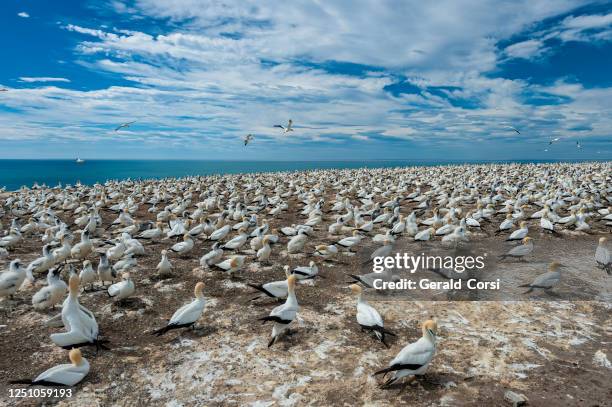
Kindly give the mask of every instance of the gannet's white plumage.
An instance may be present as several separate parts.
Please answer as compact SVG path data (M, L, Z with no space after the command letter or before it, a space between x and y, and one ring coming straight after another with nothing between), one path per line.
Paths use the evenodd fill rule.
M367 303L367 301L363 298L362 289L359 285L353 284L350 287L352 292L357 296L357 316L356 314L357 321L363 331L364 330L374 332L377 338L388 348L388 345L385 341L385 335L395 336L395 334L385 329L383 319L376 309Z
M135 291L135 286L133 281L131 278L129 273L124 273L122 277L124 279L120 282L110 285L107 290L108 296L120 301L132 295Z
M388 380L381 384L381 387L387 387L396 382L403 377L421 375L425 373L435 353L436 347L436 343L437 323L432 320L426 320L422 326L422 336L419 340L404 347L390 363L388 367L375 372L374 375L384 374L383 378L388 374L392 374Z
M27 384L31 386L73 386L82 381L89 372L90 368L89 362L83 357L79 349L71 349L69 353L70 364L63 364L55 366L38 375L35 379L26 379L14 380L9 383L13 384Z
M9 264L9 269L1 273L0 274L0 298L11 296L21 287L26 277L31 281L35 280L30 272L21 266L21 262L19 259L15 259Z
M47 280L48 284L32 296L32 304L35 309L41 310L54 307L63 299L67 289L67 285L61 278L60 274L61 270L61 266L59 267L48 271Z
M154 335L160 336L171 330L190 327L194 325L201 316L206 304L203 294L204 282L198 282L195 286L194 291L195 299L191 302L179 308L173 315L165 327L153 331Z

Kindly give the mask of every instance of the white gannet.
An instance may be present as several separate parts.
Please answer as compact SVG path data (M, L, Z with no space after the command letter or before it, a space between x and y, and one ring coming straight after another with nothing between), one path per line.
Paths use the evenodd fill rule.
M224 254L223 249L219 248L219 242L215 242L209 252L205 254L201 257L199 262L202 267L207 268L218 263L222 260Z
M364 330L374 332L376 336L387 348L389 347L385 340L385 335L397 336L395 334L385 329L382 317L377 310L367 303L362 294L362 289L359 285L353 284L350 287L353 294L357 295L357 321L363 331Z
M563 267L567 267L555 262L549 263L548 269L549 271L538 276L534 279L532 283L521 285L518 287L526 287L530 288L523 294L531 293L535 288L541 289L548 292L550 290L559 283L561 277L560 268Z
M269 243L269 239L266 235L262 240L262 246L257 252L256 256L259 262L267 262L269 258L272 251Z
M35 281L30 271L21 267L21 262L18 258L10 262L9 269L0 273L0 298L5 297L12 297L16 291L20 288L27 276L30 281Z
M31 262L27 267L30 273L35 273L48 271L55 263L55 258L51 252L49 244L45 244L42 250L43 252L43 256L36 259Z
M305 244L308 238L306 233L304 230L300 230L297 235L292 237L287 244L287 251L289 254L298 253L302 251Z
M288 331L288 326L296 317L299 307L295 293L295 286L296 278L294 275L290 275L287 279L287 283L288 291L287 298L285 303L274 308L270 313L270 315L259 319L261 321L265 324L268 320L273 322L272 337L268 344L268 348L272 346L282 334Z
M231 230L231 226L229 225L225 225L221 227L212 232L208 239L214 241L219 241L224 239L230 231Z
M70 349L69 354L70 364L63 364L55 366L43 372L34 379L23 379L10 381L11 384L27 384L31 386L41 385L42 386L73 386L82 381L85 376L89 373L90 367L88 362L82 355L80 349Z
M510 241L521 240L526 237L528 233L528 229L527 222L521 220L520 224L520 228L511 233L511 234L506 240L506 241Z
M532 238L528 237L522 238L522 244L514 247L505 254L504 254L499 257L501 261L509 257L513 258L522 259L533 251L534 246L533 245Z
M137 238L142 239L155 241L162 237L163 229L163 224L160 222L156 222L156 227L151 229L146 230L137 235Z
M391 385L403 377L421 375L425 373L435 353L436 347L436 337L437 325L435 321L431 320L426 320L422 326L422 336L419 340L404 347L392 361L388 367L375 372L374 375L383 374L383 378L389 373L393 374L387 381L381 384L381 388L385 388Z
M106 281L114 282L115 278L117 278L117 273L110 263L109 259L105 253L100 253L100 257L99 262L97 269L98 278L102 283L103 286Z
M608 274L612 274L612 266L609 249L606 246L607 237L601 237L599 240L598 245L596 249L595 255L595 259L598 267L603 268Z
M335 245L331 244L333 245L316 245L314 255L326 259L326 260L338 254L338 249Z
M417 241L429 241L431 237L435 234L435 230L432 226L419 232L414 236L414 240Z
M351 251L353 247L355 247L360 243L363 238L363 236L359 233L358 229L353 231L353 236L344 238L335 243L337 245L342 246L342 247Z
M156 269L158 271L159 275L164 276L170 275L172 272L173 266L169 260L167 254L167 250L162 250L161 253L161 257L162 255L160 262L157 264Z
M293 131L292 124L293 126L293 123L292 119L289 119L287 124L286 127L279 124L273 126L273 127L278 128L280 128L284 130L284 133L287 133Z
M188 253L192 250L194 246L194 242L191 237L188 233L187 233L183 235L183 242L176 243L176 244L172 246L170 250L182 256L186 255Z
M124 273L122 276L123 280L108 287L107 292L108 296L120 301L127 298L135 292L135 288L134 283L131 278L129 273Z
M81 260L86 258L93 250L93 244L89 238L89 231L85 230L81 232L81 241L77 244L72 247L70 252L73 259Z
M319 274L319 270L318 267L314 261L310 261L309 266L300 266L293 269L290 273L296 276L297 280L301 280L312 279L316 277L324 277Z
M277 299L287 298L288 291L287 278L291 275L289 271L290 267L286 264L284 267L285 277L287 277L283 280L275 281L263 284L255 284L247 283L248 286L253 288L259 291L269 297ZM257 296L250 300L254 300L262 297L262 295Z
M222 249L235 250L239 250L246 242L248 238L248 234L246 232L246 228L243 227L238 230L238 235L231 239L221 247Z
M223 261L213 265L215 267L225 271L231 276L236 272L240 270L243 266L245 261L245 256L235 255Z
M67 291L67 284L62 280L60 275L62 266L52 269L48 271L47 279L48 285L43 287L36 293L32 296L32 304L35 309L40 310L52 308L62 300Z
M80 280L82 285L90 284L90 289L93 289L93 285L95 281L96 281L98 277L92 266L91 261L85 260L83 263L83 267L79 275Z
M191 302L179 308L173 315L165 326L152 332L155 335L160 336L171 330L183 328L192 327L202 314L206 303L203 294L204 282L198 282L195 286L194 291L195 299Z

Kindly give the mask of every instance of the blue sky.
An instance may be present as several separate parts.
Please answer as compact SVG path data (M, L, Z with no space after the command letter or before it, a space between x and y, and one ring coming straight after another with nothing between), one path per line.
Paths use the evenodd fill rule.
M577 158L612 159L612 3L565 0L485 1L468 0L414 1L248 1L144 0L82 1L4 0L0 21L3 62L0 66L0 95L0 158L76 158L293 159L484 159ZM271 126L293 118L296 130L287 136ZM136 119L134 126L114 133L117 124ZM256 138L246 149L240 139L249 132ZM550 138L560 138L551 146Z

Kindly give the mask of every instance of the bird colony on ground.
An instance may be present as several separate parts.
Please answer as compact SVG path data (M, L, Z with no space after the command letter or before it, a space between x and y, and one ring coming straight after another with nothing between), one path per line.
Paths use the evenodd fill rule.
M316 290L318 285L337 284L337 290L356 297L355 312L344 316L358 324L361 331L383 345L377 351L386 352L388 365L372 371L382 388L423 375L435 359L439 320L435 315L420 320L421 338L408 337L401 327L386 323L374 304L366 301L364 292L371 291L374 278L392 280L398 277L390 270L375 274L347 268L345 259L368 248L365 259L390 255L399 241L430 242L456 249L479 237L486 224L495 231L487 238L509 240L507 252L496 253L502 261L525 261L537 248L539 235L553 234L561 240L568 233L593 241L592 273L612 273L606 238L612 228L612 172L610 163L477 165L264 173L133 181L109 181L104 184L25 188L2 195L0 214L0 259L9 267L0 274L0 296L10 324L13 308L25 302L47 317L48 343L67 350L71 363L53 367L37 376L38 366L31 366L32 379L15 378L14 383L74 386L96 369L96 356L101 352L112 352L122 337L104 338L106 326L97 322L98 309L84 307L88 297L107 292L107 300L120 310L152 288L150 278L145 284L139 259L149 256L159 260L154 274L162 287L166 278L180 279L195 269L202 271L200 280L186 291L173 293L184 305L165 316L167 323L151 320L147 335L181 335L187 329L200 329L198 321L208 309L207 279L217 278L248 283L235 286L236 291L250 291L251 302L242 306L280 304L253 317L253 327L269 326L268 348L303 332L294 328L301 312L300 290ZM530 291L550 292L563 283L564 265L554 261L521 285ZM24 245L36 246L43 256L24 263L16 256ZM258 269L272 266L279 277L274 281L261 281ZM404 347L387 351L389 337ZM285 215L290 212L297 214L290 223ZM407 308L405 301L392 306ZM87 349L86 359L80 349ZM297 261L304 263L290 268Z

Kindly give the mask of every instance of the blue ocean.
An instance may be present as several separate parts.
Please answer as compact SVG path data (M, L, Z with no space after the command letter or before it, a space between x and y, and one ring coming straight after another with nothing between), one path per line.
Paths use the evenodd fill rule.
M31 186L35 183L51 186L80 183L90 185L108 180L131 179L144 179L219 174L255 172L309 170L315 169L374 168L475 163L484 161L443 161L419 160L331 161L214 161L180 160L87 160L82 163L77 163L73 160L0 160L0 188L4 187L8 190L15 190L23 186Z

